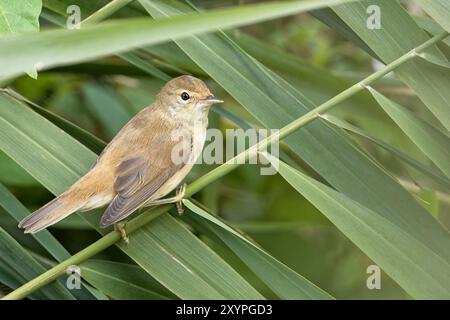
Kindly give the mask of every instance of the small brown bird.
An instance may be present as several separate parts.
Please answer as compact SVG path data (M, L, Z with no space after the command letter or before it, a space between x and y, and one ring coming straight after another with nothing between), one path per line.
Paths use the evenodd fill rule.
M122 223L117 223L142 207L182 201L184 194L184 185L177 192L176 197L161 199L178 186L192 168L195 161L201 153L205 141L209 107L215 103L220 103L224 101L214 97L204 82L192 76L181 76L170 81L164 86L153 104L141 111L126 124L102 152L89 172L72 185L68 190L21 221L19 227L25 229L25 233L34 233L54 224L76 211L86 211L109 204L100 221L100 226L105 227L115 224L116 229L121 232L123 238L127 240Z

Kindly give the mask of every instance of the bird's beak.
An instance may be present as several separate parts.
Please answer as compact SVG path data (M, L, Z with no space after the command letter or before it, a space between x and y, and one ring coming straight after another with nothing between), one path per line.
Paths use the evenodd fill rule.
M223 103L225 101L223 100L213 96L209 96L204 100L207 102L211 104L219 103Z

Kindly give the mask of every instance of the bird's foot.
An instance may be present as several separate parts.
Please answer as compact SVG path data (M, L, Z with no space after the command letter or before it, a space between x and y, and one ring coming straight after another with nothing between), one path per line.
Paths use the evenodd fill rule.
M129 238L126 232L125 227L125 226L127 222L128 221L124 220L119 222L118 222L114 224L114 230L120 234L122 239L123 239L126 244L129 244Z
M182 202L185 195L186 189L186 185L184 182L176 191L176 203L177 211L179 215L182 215L184 212L183 202Z

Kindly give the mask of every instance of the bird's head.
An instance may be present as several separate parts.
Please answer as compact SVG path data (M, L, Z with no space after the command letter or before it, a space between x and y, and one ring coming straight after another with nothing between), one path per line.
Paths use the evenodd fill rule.
M216 103L223 103L223 100L213 96L209 89L203 81L192 76L185 75L173 79L166 83L158 95L158 99L161 104L176 111L195 111L207 109L212 105Z

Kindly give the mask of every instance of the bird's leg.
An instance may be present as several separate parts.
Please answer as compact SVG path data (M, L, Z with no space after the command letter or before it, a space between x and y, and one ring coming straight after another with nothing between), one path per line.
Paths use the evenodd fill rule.
M182 215L184 212L183 202L182 201L185 195L186 189L186 184L184 183L179 187L177 188L176 192L176 196L175 196L177 199L176 203L177 211L179 215Z
M184 211L182 201L184 197L186 189L186 184L182 184L182 185L178 187L176 191L176 195L173 197L168 198L164 199L153 200L148 202L144 205L145 207L152 206L162 205L163 204L176 203L178 213L181 215Z
M120 234L122 238L125 242L127 244L129 244L129 238L126 232L125 227L125 226L127 222L126 220L122 221L121 221L114 224L114 230Z

